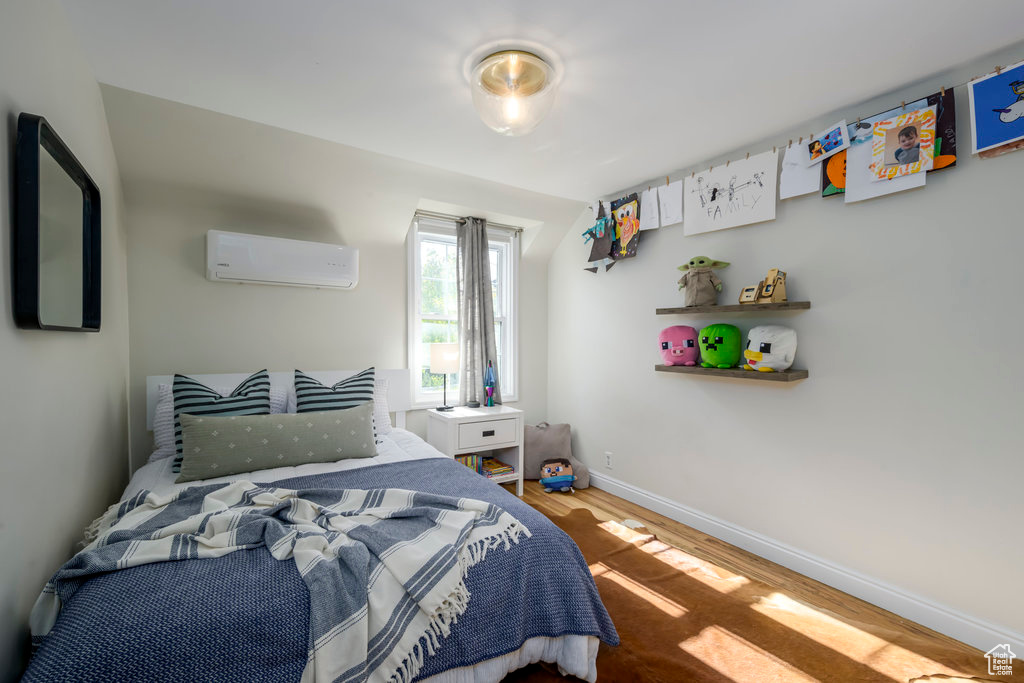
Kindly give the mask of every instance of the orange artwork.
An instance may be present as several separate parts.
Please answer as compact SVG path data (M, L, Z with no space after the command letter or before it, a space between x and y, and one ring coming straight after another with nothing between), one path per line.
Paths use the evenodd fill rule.
M846 168L847 152L844 150L829 159L826 170L829 181L837 188L844 189L846 185Z
M843 150L829 158L827 161L822 164L822 197L826 197L844 194L846 185L846 171L847 151Z

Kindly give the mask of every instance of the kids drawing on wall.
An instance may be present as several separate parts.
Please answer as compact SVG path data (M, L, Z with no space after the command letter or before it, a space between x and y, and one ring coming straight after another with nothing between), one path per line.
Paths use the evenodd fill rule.
M864 160L863 150L857 151L858 147L866 146L871 149L874 123L932 106L936 107L934 155L930 172L955 166L957 157L956 113L954 89L944 88L925 98L903 104L876 115L862 119L848 126L851 147L850 154L858 160ZM847 187L846 152L833 156L823 168L822 197L845 194ZM909 146L918 148L917 162L921 160L921 130L916 124L912 124L916 130L917 142ZM870 170L870 180L876 179L872 160L868 159L869 168L856 165L854 172L859 173L863 170ZM879 192L888 193L910 188L893 186L883 192L877 188L871 191L870 196L880 196ZM900 160L907 159L904 164L895 164L891 167L914 163L900 152ZM890 163L895 161L895 150ZM863 200L869 196L860 196ZM854 184L859 185L855 178Z
M1002 123L1011 123L1024 116L1024 80L1010 82L1010 88L1017 98L1014 102L1006 107L994 108L993 111L999 114L999 118Z
M849 147L850 141L845 120L831 126L810 139L806 146L807 152L807 165L816 164Z
M820 140L814 140L809 146L810 158L812 161L817 159L823 155L825 150L823 145Z
M613 243L611 258L615 260L619 260L632 257L636 255L640 229L640 210L639 199L635 192L611 203L612 214L615 222L616 239Z
M746 158L733 160L684 178L683 226L684 234L690 235L775 219L775 197L778 163L778 153L774 150ZM800 145L800 162L804 161L805 146Z
M991 152L982 157L994 156L1024 147L1024 61L997 71L968 83L968 91L970 95L973 153Z

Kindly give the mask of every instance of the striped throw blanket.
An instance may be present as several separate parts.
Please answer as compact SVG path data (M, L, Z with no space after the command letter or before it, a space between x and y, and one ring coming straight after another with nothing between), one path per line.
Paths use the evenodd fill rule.
M531 532L510 514L490 503L397 489L288 490L239 481L225 486L196 486L171 496L157 496L147 491L111 509L90 528L96 539L55 573L34 606L30 623L35 639L48 634L62 607L89 576L154 562L216 557L264 545L276 560L292 559L308 588L311 602L307 661L301 681L410 681L417 675L426 654L432 653L471 599L463 581L468 568L482 561L489 550L509 547Z

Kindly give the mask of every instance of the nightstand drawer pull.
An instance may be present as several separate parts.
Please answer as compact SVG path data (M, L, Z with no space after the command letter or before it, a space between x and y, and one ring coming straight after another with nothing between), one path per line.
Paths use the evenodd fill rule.
M494 436L495 432L495 430L484 430L482 433L482 437L490 437Z

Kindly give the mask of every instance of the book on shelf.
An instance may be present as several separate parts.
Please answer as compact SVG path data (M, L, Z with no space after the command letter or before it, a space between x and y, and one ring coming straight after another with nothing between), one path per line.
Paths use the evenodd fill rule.
M494 458L486 457L474 453L472 454L461 454L454 456L455 460L481 475L488 477L493 477L506 475L515 473L515 468L501 461Z
M482 464L483 458L477 454L463 454L455 456L455 460L466 466L475 472L482 474Z
M512 474L516 471L512 466L493 458L484 458L481 465L483 475L490 477L494 477L508 474Z

